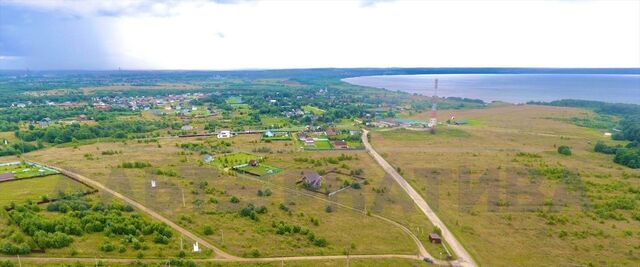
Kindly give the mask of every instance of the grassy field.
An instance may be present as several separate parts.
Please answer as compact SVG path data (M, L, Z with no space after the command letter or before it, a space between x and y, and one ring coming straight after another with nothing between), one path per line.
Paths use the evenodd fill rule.
M314 138L314 145L306 145L304 141L298 140L296 140L296 141L300 147L301 147L305 150L331 150L333 147L328 139L320 139Z
M253 154L262 157L262 163L283 168L282 172L264 179L219 169L215 163L211 165L203 164L199 154L181 149L175 142L202 143L216 138L158 139L158 143L101 143L76 147L52 148L25 155L25 156L86 175L151 208L227 251L236 255L250 257L261 256L341 255L346 251L355 254L416 254L417 248L408 235L395 226L371 215L380 215L400 223L417 235L435 256L440 256L441 247L427 243L427 235L433 227L424 217L404 193L364 151L340 151L350 156L350 160L339 161L327 159L336 158L341 154L331 151L303 152L287 142L260 143L260 135L242 135L234 137L230 162L246 160ZM299 188L296 184L301 178L300 173L307 170L326 171L337 168L347 173L353 169L362 169L370 184L360 190L347 190L332 197L321 195ZM147 162L154 166L175 170L176 175L162 175L154 172L154 168L132 169L116 168L119 163L133 160ZM315 239L324 239L325 244L310 241L309 234L292 233L278 234L276 226L283 224L292 227L296 226L313 233ZM241 211L252 206L257 209L265 206L265 212L253 215L256 219L243 216ZM252 152L258 143L272 151L267 153ZM114 155L100 155L105 150L123 151ZM156 180L158 186L152 189L149 185L151 179ZM300 158L314 159L306 162L295 161ZM260 196L259 191L271 193ZM330 212L326 211L328 206L332 207Z
M583 115L586 110L541 106L506 106L476 110L455 111L457 119L475 122L464 126L440 126L435 136L425 132L405 130L375 130L371 135L373 145L425 198L479 263L486 266L632 266L640 263L640 248L637 241L640 236L639 205L640 171L627 168L611 162L611 156L594 153L593 148L596 141L608 139L597 130L577 126L569 122L569 118ZM570 156L559 155L556 150L559 145L568 145L574 153ZM412 115L412 119L427 119L429 113Z
M282 170L276 167L271 166L264 164L259 164L256 166L252 166L248 165L236 168L235 169L241 172L263 177L263 176L267 176L271 175L276 174L282 171Z
M321 115L325 113L326 111L317 107L312 106L308 105L304 106L302 108L304 112L308 112L314 115Z
M214 165L221 169L223 169L239 165L247 164L251 160L260 160L260 156L248 153L240 152L238 153L234 153L217 155L214 157L213 164Z
M68 194L75 193L83 193L92 190L92 189L65 176L61 175L53 175L44 177L19 181L15 181L0 183L0 206L4 207L12 202L19 203L24 203L28 200L34 201L36 202L42 200L42 196L48 196L49 198L53 198L57 196L60 191Z

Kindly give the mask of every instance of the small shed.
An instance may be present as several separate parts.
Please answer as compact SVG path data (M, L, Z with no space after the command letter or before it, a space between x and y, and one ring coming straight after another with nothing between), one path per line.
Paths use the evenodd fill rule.
M335 128L331 127L332 128L328 128L326 131L326 134L329 136L333 136L337 135L337 130Z
M208 155L208 154L204 156L203 159L204 162L208 163L214 160L214 157L210 155Z
M304 174L302 178L302 182L308 187L314 189L316 189L320 187L322 182L322 176L315 172L308 172Z
M264 135L266 137L273 137L276 135L271 131L269 130L265 132Z
M436 233L430 233L429 236L429 241L432 243L436 244L440 244L441 242L441 237Z
M249 166L256 167L258 165L258 161L254 159L253 159L249 161L248 164Z

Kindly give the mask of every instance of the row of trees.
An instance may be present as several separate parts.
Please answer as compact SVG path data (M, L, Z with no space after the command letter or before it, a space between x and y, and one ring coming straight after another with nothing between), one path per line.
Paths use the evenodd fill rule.
M18 142L18 143L11 144L6 146L0 146L0 156L17 155L33 151L40 149L44 147L44 145L40 142L34 145L34 144L22 142Z
M160 121L110 121L95 125L73 124L65 126L53 126L45 128L25 131L20 130L15 132L16 136L22 140L27 142L36 141L45 141L43 142L58 144L71 142L74 140L82 140L109 137L119 139L127 138L129 134L147 133L166 128L179 129L180 125L176 123L172 123Z
M595 146L594 151L606 154L611 154L615 155L614 162L631 168L640 168L640 142L636 141L630 143L625 146L620 145L620 144L613 146L608 145L601 141L599 141Z

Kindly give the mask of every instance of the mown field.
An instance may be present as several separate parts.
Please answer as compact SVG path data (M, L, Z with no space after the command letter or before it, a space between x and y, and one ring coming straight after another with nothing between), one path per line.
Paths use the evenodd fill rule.
M435 136L423 131L401 130L377 130L371 133L371 139L376 150L401 172L404 176L425 198L479 263L486 266L637 266L640 262L640 205L640 170L635 170L613 163L610 156L593 152L594 144L599 140L615 143L598 130L571 125L570 118L592 116L590 112L579 109L526 105L522 106L507 106L476 110L441 111L440 114L454 113L456 118L474 121L468 126L440 126ZM561 145L569 146L572 152L570 156L561 155L556 150ZM413 119L428 119L429 113L408 116Z
M228 153L248 153L263 157L263 163L281 168L283 172L263 178L239 174L232 170L219 168L215 164L205 164L199 152L182 148L181 144L213 144L221 142L214 138L157 139L157 143L139 143L135 141L91 144L82 146L50 148L26 155L25 157L71 170L91 178L149 207L234 255L250 257L317 255L370 254L417 254L417 247L408 235L395 225L375 216L382 216L402 224L417 236L435 257L444 257L442 247L428 243L427 235L433 228L405 194L364 151L326 151L308 152L300 151L288 142L262 142L259 135L244 135L223 141L232 143L220 155L245 155ZM349 189L332 197L306 190L298 185L302 172L309 170L323 172L338 168L344 172L360 169L369 182L360 189ZM121 168L123 162L147 162L150 167L136 168ZM115 154L102 154L103 151L122 151ZM157 182L157 188L150 187L151 179ZM216 159L223 159L218 154L212 153ZM343 160L336 159L344 154Z
M93 190L92 189L69 178L62 175L51 175L49 176L15 181L0 183L0 207L3 207L12 203L22 204L29 200L36 202L41 201L43 197L54 198L61 192L66 194L81 193Z

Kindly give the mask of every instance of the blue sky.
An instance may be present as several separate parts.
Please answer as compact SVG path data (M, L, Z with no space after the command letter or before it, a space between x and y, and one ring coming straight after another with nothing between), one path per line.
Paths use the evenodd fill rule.
M316 67L640 67L640 1L377 1L373 0L335 1L273 1L195 0L191 1L111 0L92 1L70 0L0 0L0 69L185 69L305 68Z

